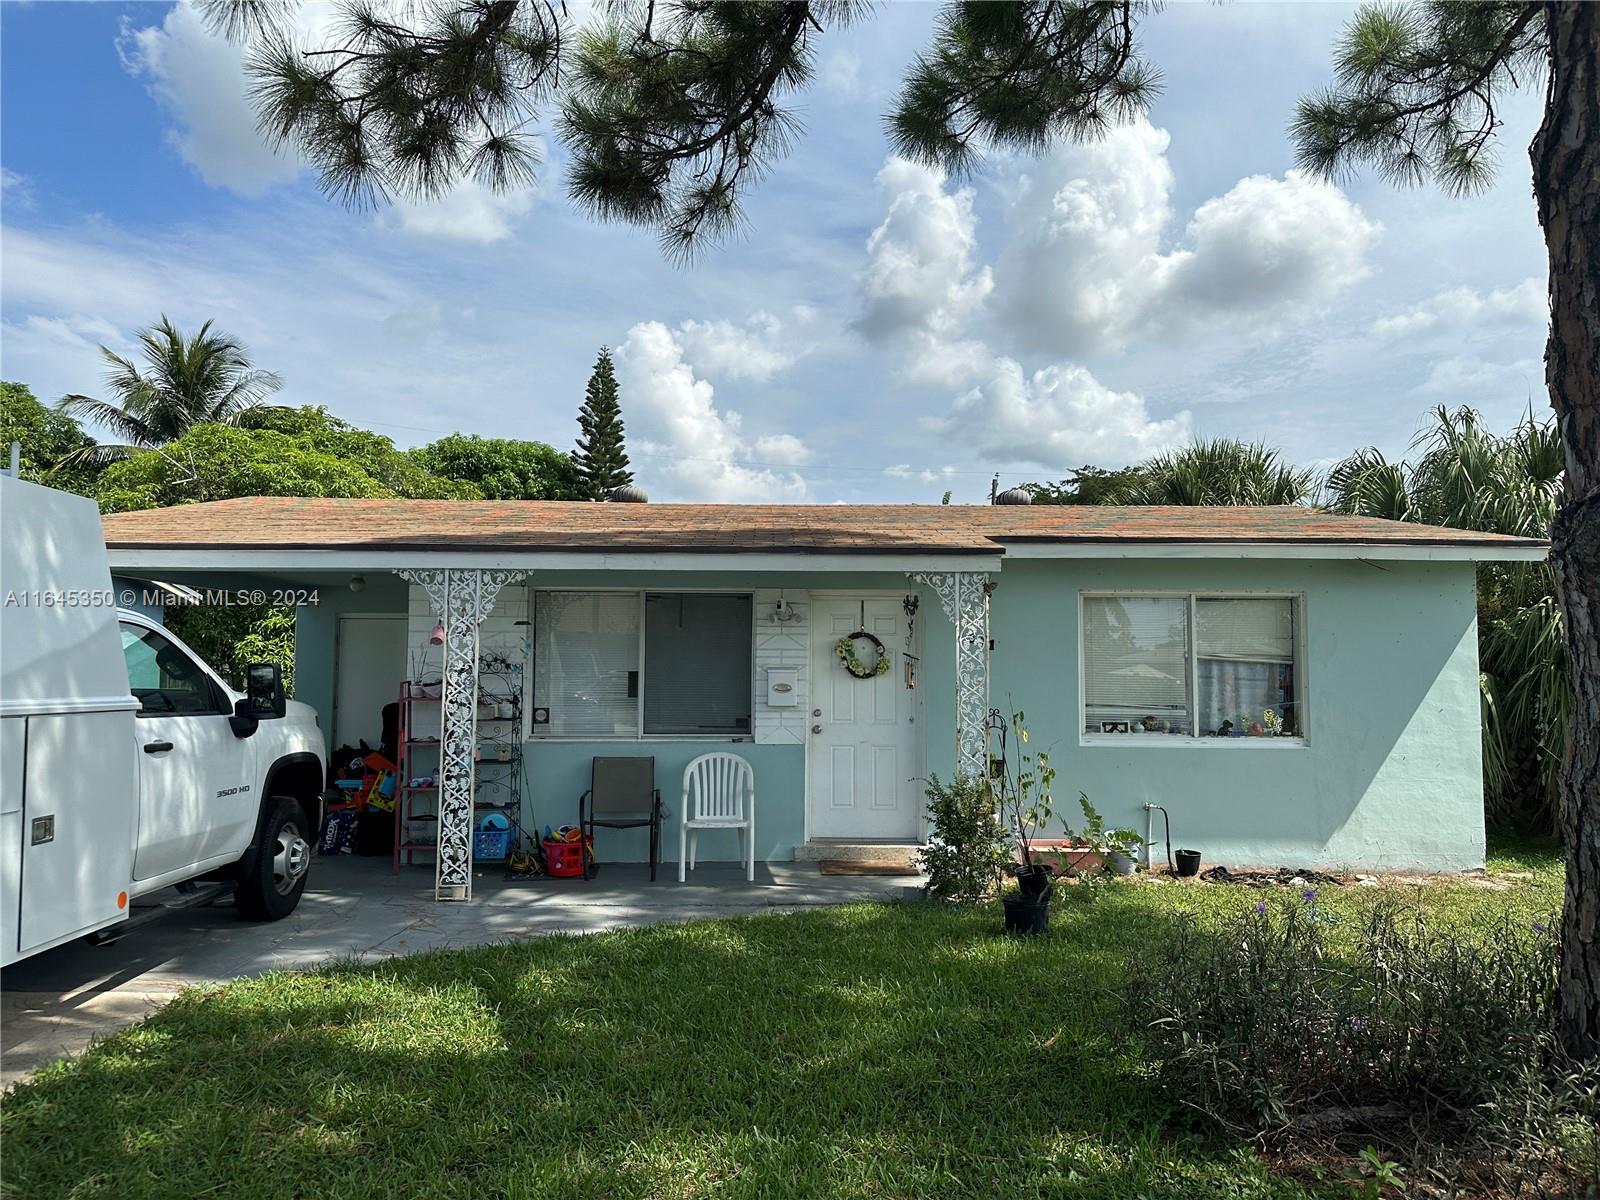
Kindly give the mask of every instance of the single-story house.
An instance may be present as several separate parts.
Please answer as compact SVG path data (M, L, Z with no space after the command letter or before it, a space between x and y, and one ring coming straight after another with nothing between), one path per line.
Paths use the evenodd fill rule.
M515 803L523 829L573 822L596 754L652 755L665 803L676 812L685 763L708 750L733 750L755 768L758 859L787 860L842 842L918 842L925 837L924 780L983 770L997 746L990 715L1025 711L1033 748L1051 751L1059 801L1084 791L1112 824L1147 830L1153 803L1169 812L1174 840L1221 864L1439 870L1473 869L1484 862L1475 576L1480 561L1544 558L1544 541L1335 515L1302 507L817 506L248 498L112 515L103 524L115 576L297 601L296 695L318 708L331 745L379 740L379 711L409 683L444 693L432 716L411 719L442 738L436 871L440 899L470 896L475 802L496 785L479 744L489 735L516 748ZM599 860L644 860L645 831L601 831ZM702 859L736 858L731 833L703 841Z

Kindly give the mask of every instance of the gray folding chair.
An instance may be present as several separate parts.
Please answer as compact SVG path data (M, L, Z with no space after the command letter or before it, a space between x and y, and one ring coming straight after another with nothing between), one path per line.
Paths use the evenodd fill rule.
M655 882L660 849L660 828L664 813L659 790L654 785L654 757L595 757L592 761L591 787L579 800L579 824L586 847L591 845L595 827L619 829L649 826L650 831L650 879ZM584 879L592 878L591 855L584 854Z

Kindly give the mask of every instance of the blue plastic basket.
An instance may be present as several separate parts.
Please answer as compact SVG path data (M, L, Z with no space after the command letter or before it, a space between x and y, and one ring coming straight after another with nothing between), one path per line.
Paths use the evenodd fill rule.
M474 832L473 845L473 855L476 860L496 860L508 857L512 832L508 829L479 828Z

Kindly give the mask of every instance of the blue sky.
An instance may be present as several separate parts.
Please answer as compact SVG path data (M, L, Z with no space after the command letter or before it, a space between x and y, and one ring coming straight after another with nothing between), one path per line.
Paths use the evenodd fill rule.
M1265 438L1302 463L1323 464L1367 443L1398 454L1431 407L1472 403L1501 425L1543 399L1544 261L1524 152L1539 118L1536 89L1506 108L1499 181L1488 194L1455 200L1428 188L1401 192L1366 174L1336 187L1295 174L1284 126L1298 96L1327 80L1330 45L1353 9L1331 4L1172 5L1146 21L1143 44L1166 78L1149 120L1089 147L1061 146L1038 160L995 155L975 178L952 181L890 157L880 122L906 65L929 38L936 7L889 3L870 22L819 38L817 84L793 102L807 133L748 199L749 232L683 268L663 260L649 231L590 223L565 200L561 146L550 142L535 189L499 198L468 187L439 203L354 213L325 200L292 154L276 154L254 134L236 49L206 35L192 11L166 4L0 3L0 319L0 371L46 398L100 388L99 344L128 353L135 331L164 312L186 327L212 317L285 378L284 402L317 404L411 445L453 430L571 444L584 382L601 343L617 351L630 448L640 480L657 500L922 500L983 498L991 471L1008 481L1059 477L1082 462L1114 466L1199 435Z

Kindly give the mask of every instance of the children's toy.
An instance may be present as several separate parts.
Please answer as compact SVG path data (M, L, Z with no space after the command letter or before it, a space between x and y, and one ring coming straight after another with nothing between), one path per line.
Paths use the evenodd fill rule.
M576 877L584 874L584 858L586 854L592 859L592 839L585 840L580 829L576 826L564 825L552 832L546 825L543 845L546 869L551 877Z

